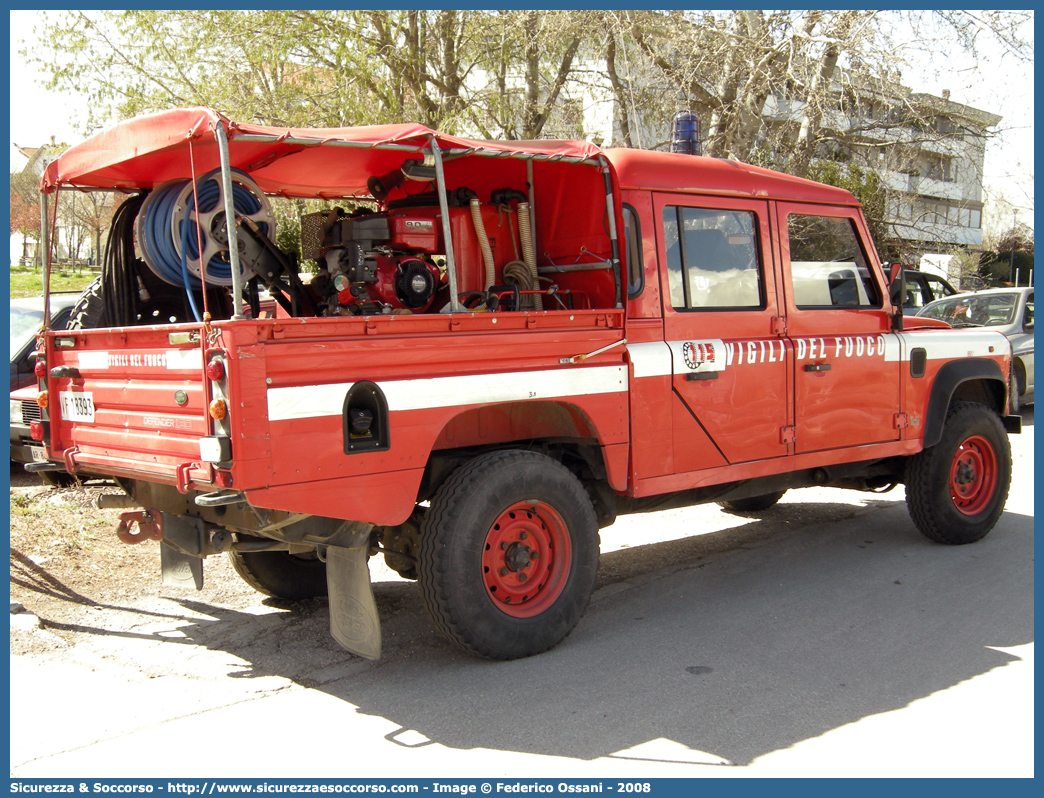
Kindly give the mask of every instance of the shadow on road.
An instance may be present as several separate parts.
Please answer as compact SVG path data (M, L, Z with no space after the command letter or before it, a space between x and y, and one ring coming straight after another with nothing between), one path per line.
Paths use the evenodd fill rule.
M228 677L284 676L449 747L494 749L588 759L612 755L660 739L740 765L866 717L898 708L1008 663L1014 657L996 650L1033 641L1033 518L1007 512L992 535L974 546L950 547L934 545L917 535L901 502L873 498L864 505L786 503L732 530L605 554L592 606L570 638L553 652L508 664L480 661L458 652L431 627L415 584L378 583L375 590L384 629L385 658L372 664L339 650L328 634L325 602L268 603L291 611L259 616L178 599L185 609L210 616L179 627L184 645L226 652L243 661Z

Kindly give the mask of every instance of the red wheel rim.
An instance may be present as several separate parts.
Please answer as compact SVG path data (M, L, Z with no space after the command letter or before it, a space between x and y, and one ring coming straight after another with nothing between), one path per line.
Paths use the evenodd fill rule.
M499 610L510 616L522 618L536 616L550 607L562 593L568 577L571 549L567 526L558 512L547 504L534 499L515 503L501 513L487 533L482 554L482 575L487 594Z
M965 440L955 453L950 472L950 493L956 509L964 515L976 515L986 509L994 494L997 481L997 460L995 452L990 442L981 436L972 436Z

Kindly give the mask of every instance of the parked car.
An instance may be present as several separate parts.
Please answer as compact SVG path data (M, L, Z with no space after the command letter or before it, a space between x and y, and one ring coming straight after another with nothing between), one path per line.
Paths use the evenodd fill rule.
M42 443L31 440L30 423L41 419L41 411L35 400L38 391L35 385L28 385L12 392L10 396L11 462L21 464L37 461L47 461Z
M11 299L10 326L11 361L10 366L11 412L11 462L22 464L46 459L42 444L31 439L29 423L40 418L40 410L35 401L37 390L34 372L36 343L36 335L42 327L44 302L43 296ZM79 297L80 293L55 293L50 296L51 329L66 329L70 322L73 309ZM68 484L74 479L64 471L41 472L41 478L48 484Z
M916 315L945 321L953 327L971 327L978 326L994 328L1004 333L1011 342L1013 359L1009 381L1010 409L1014 414L1022 404L1032 404L1034 387L1034 298L1034 288L1025 287L983 290L934 301L923 307Z
M916 315L919 310L932 301L956 294L959 292L947 281L941 277L928 273L910 269L906 269L906 295L903 302L903 312L907 315Z
M10 387L12 391L35 382L32 356L35 350L36 333L41 329L43 317L43 296L26 298L11 299L10 320L11 363L10 370ZM51 294L50 301L51 329L64 329L68 326L73 308L80 295L76 293Z

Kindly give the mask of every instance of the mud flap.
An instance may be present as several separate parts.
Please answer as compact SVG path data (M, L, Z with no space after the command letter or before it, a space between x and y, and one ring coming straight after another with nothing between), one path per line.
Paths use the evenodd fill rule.
M203 586L203 560L199 557L190 556L165 544L160 546L162 581L162 585L181 588L193 587L197 590L201 590Z
M203 523L200 519L175 515L163 512L161 516L162 539L161 556L162 585L176 587L194 587L197 591L203 588L203 563L206 535Z
M331 546L326 549L326 556L331 634L340 645L351 652L367 659L375 660L380 658L382 641L379 619L371 585L367 561L368 539L366 543L350 548Z

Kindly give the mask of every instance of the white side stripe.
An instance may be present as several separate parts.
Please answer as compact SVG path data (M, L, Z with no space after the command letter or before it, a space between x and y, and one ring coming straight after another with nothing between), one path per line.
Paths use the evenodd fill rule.
M628 344L627 348L633 365L635 378L640 378L658 376L670 376L672 372L672 354L670 346L666 342L660 341L653 342Z
M82 351L77 353L77 359L78 367L85 370L97 370L109 368L107 351Z
M167 350L165 360L167 369L174 370L202 369L203 364L202 351L198 349L190 350Z
M1010 354L1010 344L1005 336L996 330L970 329L954 329L950 330L923 330L897 334L904 340L904 359L909 360L912 348L922 348L926 350L928 360L957 359L968 357L987 357Z
M82 351L77 353L78 367L85 370L106 370L113 366L120 367L153 367L160 365L169 370L200 370L203 364L202 351L198 349L189 350L167 350L161 354L126 353L122 351L111 353L107 351Z
M557 369L531 372L516 372L377 382L387 399L390 411L397 411L473 405L501 402L592 395L627 391L627 369L623 366ZM268 390L268 413L270 421L341 415L345 397L353 382L335 384L273 388Z

